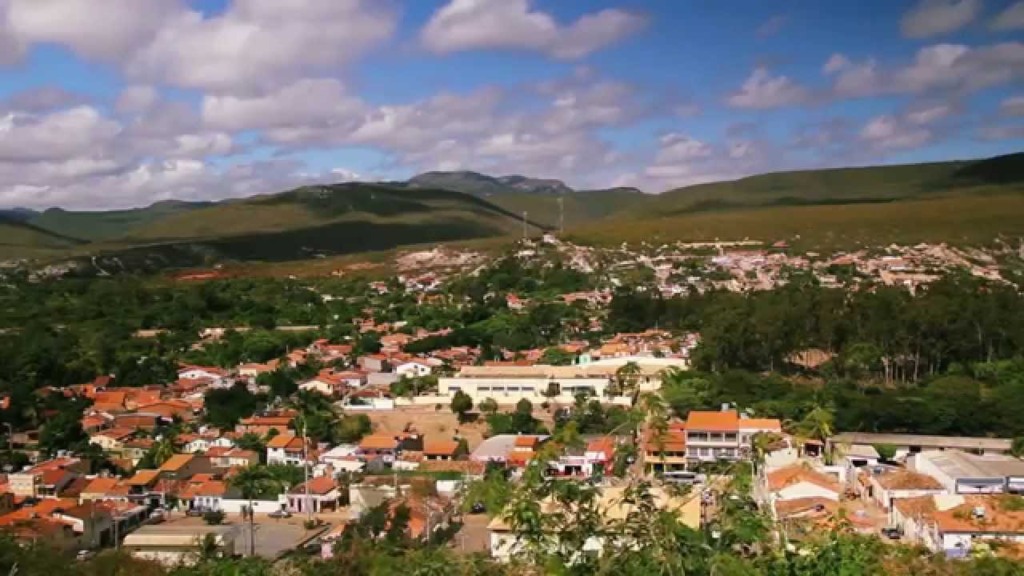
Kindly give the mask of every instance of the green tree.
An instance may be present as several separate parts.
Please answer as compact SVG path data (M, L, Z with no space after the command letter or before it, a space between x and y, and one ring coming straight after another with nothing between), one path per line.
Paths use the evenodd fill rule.
M460 423L464 423L467 419L467 413L473 409L473 403L471 397L467 394L460 390L458 390L452 398L450 406L453 413L457 414Z
M499 408L498 403L492 398L488 397L481 401L478 407L480 411L486 415L491 415L497 412Z

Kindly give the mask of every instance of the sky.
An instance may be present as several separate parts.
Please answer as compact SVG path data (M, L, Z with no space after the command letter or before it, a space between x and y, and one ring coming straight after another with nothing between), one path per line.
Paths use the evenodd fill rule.
M269 193L308 183L356 180L400 180L427 170L464 170L560 179L577 189L634 186L648 192L772 171L985 157L1024 149L1024 0L731 0L722 3L703 0L0 0L0 206L97 210L143 206L167 199L206 200Z

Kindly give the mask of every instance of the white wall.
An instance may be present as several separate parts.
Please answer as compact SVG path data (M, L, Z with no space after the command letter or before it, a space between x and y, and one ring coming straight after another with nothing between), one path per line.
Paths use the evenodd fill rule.
M786 487L774 493L774 499L778 501L817 497L838 501L840 494L827 488L808 482L799 482Z
M280 509L287 504L287 498L283 496L276 500L255 500L252 502L254 510L258 513L266 514ZM229 514L241 514L242 507L249 507L249 500L239 499L222 499L220 502L220 509Z

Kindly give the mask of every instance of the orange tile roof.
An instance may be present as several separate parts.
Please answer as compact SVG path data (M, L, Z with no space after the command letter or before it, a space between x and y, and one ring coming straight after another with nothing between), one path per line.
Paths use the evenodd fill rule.
M507 463L516 466L525 466L536 454L532 451L525 451L521 452L510 452L506 458Z
M690 411L687 417L686 424L687 431L708 431L721 432L738 431L739 427L739 418L736 411Z
M794 464L787 467L770 472L767 477L770 490L774 492L781 490L789 486L804 482L811 483L838 493L842 493L842 488L837 481L826 475L801 464Z
M424 443L423 453L429 455L435 455L452 456L458 451L459 443L455 441L431 441Z
M222 481L211 480L211 481L202 482L195 492L195 495L204 496L222 496L227 492L228 488L227 484Z
M228 447L216 446L212 446L204 453L209 457L215 458L225 456L232 449Z
M117 428L113 428L97 432L92 436L101 436L121 441L131 436L135 433L135 428L119 427Z
M941 532L993 533L1003 533L1024 534L1024 510L1007 510L1001 500L1005 495L997 496L968 496L962 505L943 511L936 511L933 515L934 522ZM975 508L984 508L985 512L984 518L974 518L973 513Z
M739 420L739 428L743 430L755 430L781 432L782 429L780 420L776 419L748 418Z
M123 391L103 391L95 393L94 403L98 405L124 406L127 397L127 393Z
M381 450L396 450L400 442L393 436L377 434L378 435L370 435L363 438L358 446L362 449Z
M195 457L191 454L175 454L170 458L160 467L160 471L174 472L189 464Z
M157 479L160 472L159 470L140 470L135 473L135 475L125 481L125 484L132 486L143 486L151 484Z
M297 494L303 494L308 486L310 494L321 495L327 494L337 488L337 484L333 477L326 475L310 479L307 483L301 484L292 489L290 493Z
M645 451L653 453L668 452L686 452L686 438L684 430L676 429L668 429L662 437L657 437L654 431L649 432L644 445Z
M514 445L515 447L524 448L531 448L537 445L539 438L535 436L518 436L515 440Z
M298 439L295 435L289 434L279 434L268 441L266 445L269 448L279 449L288 447L294 441Z

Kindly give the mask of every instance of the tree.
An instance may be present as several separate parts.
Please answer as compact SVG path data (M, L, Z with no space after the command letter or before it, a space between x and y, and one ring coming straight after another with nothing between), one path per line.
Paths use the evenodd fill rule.
M240 470L228 480L229 484L240 491L242 497L249 501L249 512L250 557L255 555L255 542L254 521L251 512L254 508L253 501L272 485L274 480L265 467L258 465L253 465Z
M879 456L882 461L891 462L895 457L897 451L896 447L890 444L876 444L874 447Z
M628 392L635 395L637 392L637 387L642 371L639 365L633 361L629 361L616 370L616 379L620 390L624 392Z
M1018 458L1024 457L1024 437L1015 437L1012 441L1010 452L1012 455Z
M481 401L478 407L480 411L487 415L491 415L497 412L499 408L497 402L492 398L488 397Z
M823 445L833 435L834 431L833 425L834 421L834 415L826 409L820 406L816 406L810 411L798 425L798 430L807 437L820 441Z
M451 409L453 413L457 414L460 423L464 423L467 419L467 413L473 409L473 403L471 397L467 394L460 390L456 392L451 401Z
M225 518L225 514L222 510L216 509L211 509L204 512L203 517L204 522L209 525L218 525L222 524Z

